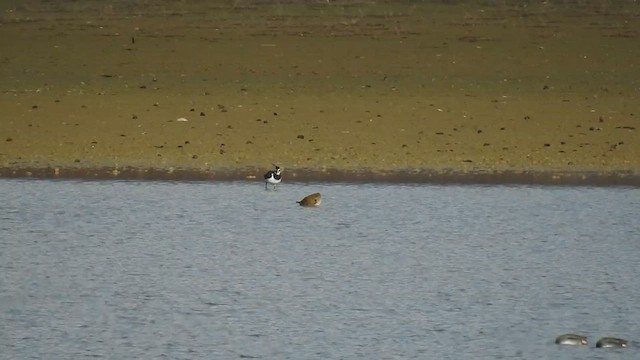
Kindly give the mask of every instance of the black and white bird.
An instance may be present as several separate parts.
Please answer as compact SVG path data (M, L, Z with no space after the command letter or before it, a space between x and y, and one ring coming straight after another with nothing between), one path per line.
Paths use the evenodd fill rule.
M596 344L596 348L624 348L628 347L628 341L624 339L611 337L604 337L600 339L599 339Z
M588 344L587 337L583 336L584 335L570 334L564 334L559 336L558 336L555 341L556 344L563 345L586 345Z
M265 184L265 190L268 190L268 184L272 184L274 190L276 189L276 185L281 182L282 178L282 174L281 176L283 170L278 166L274 164L275 170L273 170L269 171L264 174Z

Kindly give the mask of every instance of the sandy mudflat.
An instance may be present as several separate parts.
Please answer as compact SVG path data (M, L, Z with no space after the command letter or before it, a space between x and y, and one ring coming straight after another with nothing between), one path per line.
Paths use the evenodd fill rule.
M285 168L286 175L302 180L423 181L542 182L640 184L640 5L632 1L551 1L514 6L493 6L482 2L278 1L110 1L108 6L98 0L81 2L9 1L0 7L0 176L224 179L257 177L274 162Z

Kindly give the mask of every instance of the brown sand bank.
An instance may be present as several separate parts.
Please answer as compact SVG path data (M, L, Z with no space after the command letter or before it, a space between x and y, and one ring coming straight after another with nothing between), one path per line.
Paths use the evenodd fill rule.
M478 2L344 2L166 1L58 2L18 1L3 5L0 21L0 176L87 177L203 179L252 178L275 163L284 167L286 175L297 180L340 180L447 181L640 184L640 5L631 1L554 1L494 6Z

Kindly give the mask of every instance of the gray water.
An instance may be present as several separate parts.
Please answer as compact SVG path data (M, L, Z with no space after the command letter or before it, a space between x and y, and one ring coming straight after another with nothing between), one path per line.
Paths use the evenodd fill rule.
M0 343L1 359L232 359L245 358L274 359L639 359L639 346L618 350L594 349L596 339L605 335L640 340L640 220L640 189L626 188L348 184L282 184L278 191L265 191L261 182L100 182L0 180ZM561 347L553 343L555 337L569 331L589 336L588 347ZM323 204L317 208L302 208L294 202L315 191L323 193Z

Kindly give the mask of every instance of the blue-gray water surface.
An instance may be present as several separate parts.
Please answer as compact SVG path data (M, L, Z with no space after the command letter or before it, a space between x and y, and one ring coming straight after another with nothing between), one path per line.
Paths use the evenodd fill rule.
M212 182L58 181L0 179L0 359L241 359L639 359L640 353L637 343L624 350L595 349L596 338L607 335L640 340L640 188L354 184L282 184L277 191L265 191L262 182ZM554 344L555 336L571 331L589 336L589 346L565 347ZM317 191L323 194L323 204L316 208L299 207L295 200Z

